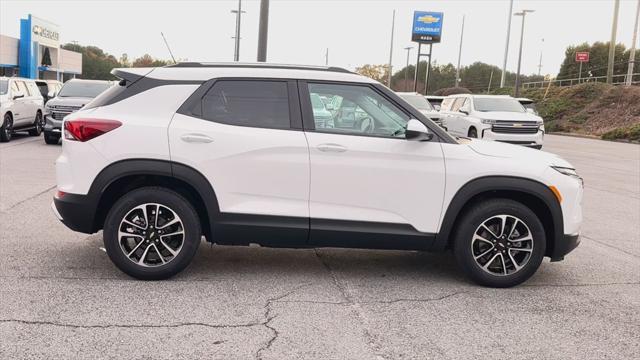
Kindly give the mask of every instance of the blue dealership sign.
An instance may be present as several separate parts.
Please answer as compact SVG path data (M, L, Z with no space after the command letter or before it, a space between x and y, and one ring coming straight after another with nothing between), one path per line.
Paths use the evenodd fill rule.
M413 19L412 36L412 41L423 43L439 43L441 39L443 17L443 13L437 12L415 11Z

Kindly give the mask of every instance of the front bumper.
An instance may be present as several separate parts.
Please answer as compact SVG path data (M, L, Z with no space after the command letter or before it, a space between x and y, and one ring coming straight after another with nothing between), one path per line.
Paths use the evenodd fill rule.
M56 217L65 225L72 230L83 233L90 234L97 232L94 228L95 211L96 207L92 203L89 196L85 195L69 194L68 193L60 198L54 197L51 207Z
M579 234L567 235L565 234L560 242L556 242L554 245L553 253L551 256L551 261L553 262L560 261L564 260L564 256L574 250L580 243L580 239Z
M45 122L44 131L47 132L51 132L59 134L61 134L62 125L63 121L54 119L50 114L46 114L45 117Z

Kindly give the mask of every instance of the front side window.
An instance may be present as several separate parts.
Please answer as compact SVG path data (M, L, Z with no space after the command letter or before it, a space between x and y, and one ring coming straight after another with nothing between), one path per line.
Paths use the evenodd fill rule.
M308 88L313 105L313 97L324 97L333 99L331 110L326 113L313 110L313 114L316 131L360 135L384 136L393 137L404 137L405 130L409 117L399 109L395 105L367 86L352 85L320 84L309 83Z
M216 82L202 99L202 117L212 121L231 125L283 129L291 128L289 108L287 81L223 80Z
M426 111L433 111L434 109L432 105L421 95L400 95L403 99L416 108L416 109Z
M446 111L450 111L453 103L454 103L455 99L456 98L445 98L442 102L441 106L441 110Z
M466 99L467 98L460 97L458 99L457 97L454 103L453 103L451 111L457 112L464 103Z

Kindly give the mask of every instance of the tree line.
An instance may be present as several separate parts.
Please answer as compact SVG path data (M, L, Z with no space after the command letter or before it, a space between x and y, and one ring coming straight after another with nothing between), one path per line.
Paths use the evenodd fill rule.
M107 53L95 46L84 46L71 43L62 45L62 49L78 52L82 54L82 73L79 77L84 79L111 80L115 79L110 73L113 68L126 67L156 67L168 65L173 62L154 58L148 54L142 56L131 60L126 53L117 58L113 55Z

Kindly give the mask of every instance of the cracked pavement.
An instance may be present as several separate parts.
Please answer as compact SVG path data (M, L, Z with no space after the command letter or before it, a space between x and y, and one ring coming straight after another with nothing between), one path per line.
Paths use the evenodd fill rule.
M56 179L53 163L61 147L44 145L43 139L19 136L9 144L0 144L0 359L102 358L339 359L470 359L484 357L523 359L640 358L640 146L550 135L546 139L545 150L559 154L574 164L585 180L583 243L561 263L544 261L538 273L524 285L510 289L487 289L470 284L457 269L452 254L334 249L300 250L210 246L203 242L191 267L168 282L138 282L117 271L102 250L101 234L87 235L71 232L56 220L49 207Z

